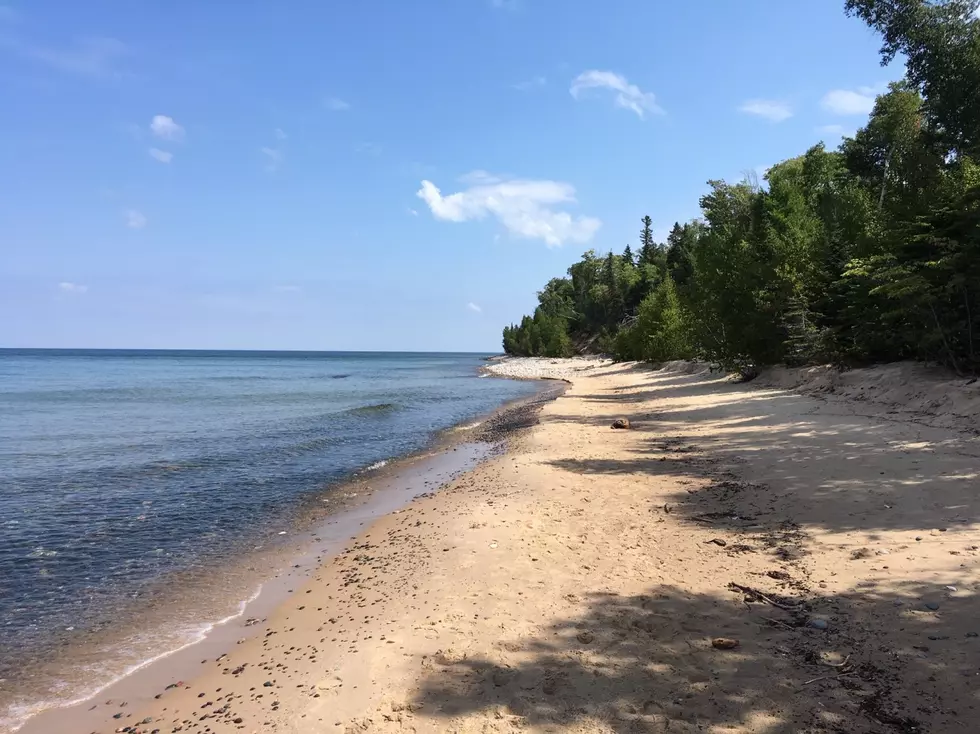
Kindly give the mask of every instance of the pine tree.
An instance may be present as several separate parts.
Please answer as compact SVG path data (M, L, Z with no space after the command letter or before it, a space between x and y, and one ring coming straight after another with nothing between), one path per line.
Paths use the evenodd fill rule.
M642 220L643 227L640 234L640 242L641 246L639 260L640 263L653 263L656 259L655 253L656 249L656 243L654 242L652 230L652 220L650 216L645 216Z
M624 264L628 266L634 266L635 262L633 254L630 245L627 245L624 251L622 256Z

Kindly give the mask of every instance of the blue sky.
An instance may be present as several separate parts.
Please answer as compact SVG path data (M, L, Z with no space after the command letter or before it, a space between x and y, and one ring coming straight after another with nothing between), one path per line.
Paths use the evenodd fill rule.
M864 123L876 92L902 72L878 66L878 41L860 21L844 17L842 0L705 0L677 3L642 0L365 0L358 2L275 1L134 3L121 0L21 0L0 7L0 207L0 346L64 347L499 350L501 328L535 306L535 291L591 247L603 252L636 243L642 215L649 214L662 235L674 221L694 217L708 178L736 179L801 152L822 138L831 145Z

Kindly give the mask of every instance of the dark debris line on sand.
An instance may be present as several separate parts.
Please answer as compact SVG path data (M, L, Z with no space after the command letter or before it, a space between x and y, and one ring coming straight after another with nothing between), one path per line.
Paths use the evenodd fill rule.
M496 443L504 440L513 434L524 429L530 428L539 423L540 412L544 405L561 396L568 387L568 383L561 381L548 381L547 386L534 396L505 407L494 414L481 424L475 435L475 439L489 443Z

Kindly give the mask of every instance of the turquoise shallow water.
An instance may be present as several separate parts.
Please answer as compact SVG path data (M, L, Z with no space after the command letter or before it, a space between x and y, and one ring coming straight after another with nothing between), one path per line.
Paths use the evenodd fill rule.
M0 657L0 678L17 679L27 661L41 658L71 635L109 626L121 608L136 603L145 589L189 569L221 565L222 560L265 539L289 522L305 501L353 472L386 459L422 448L437 432L490 411L507 401L534 393L534 384L478 377L481 355L461 354L80 351L0 350Z

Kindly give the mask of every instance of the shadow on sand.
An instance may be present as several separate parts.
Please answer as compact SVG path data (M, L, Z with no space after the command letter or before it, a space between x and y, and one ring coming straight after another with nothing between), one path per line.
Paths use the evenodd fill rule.
M980 732L980 696L962 678L980 679L980 610L974 596L941 591L945 588L972 589L977 575L963 564L959 575L893 581L886 593L869 584L833 597L811 589L800 565L793 576L774 571L784 593L768 598L734 587L717 595L695 595L673 587L653 587L643 596L596 595L569 601L583 612L552 624L545 635L531 639L500 639L499 662L444 654L432 660L416 704L454 730L453 717L485 711L484 731L507 731L510 725L539 727L542 731L647 732L934 732ZM954 554L977 555L966 532L976 520L977 442L971 437L892 420L885 414L858 415L860 407L820 401L783 391L733 384L715 375L690 375L645 371L642 387L576 397L597 405L594 417L550 414L547 419L609 430L610 416L623 415L633 423L631 456L613 459L569 456L549 462L556 469L581 474L690 478L687 490L673 494L664 510L685 521L751 535L757 549L773 555L773 569L800 561L807 529L858 533L859 541L873 541L883 531L916 531L942 526ZM718 650L696 630L706 629L719 636L752 641L733 650Z
M942 617L922 604L928 589L910 582L897 594L858 593L847 597L810 599L792 612L777 608L751 595L731 594L721 597L688 594L679 588L653 587L643 596L595 595L587 599L587 613L554 623L545 637L530 639L502 639L497 645L508 664L437 654L415 703L427 713L448 719L483 711L489 719L539 727L544 731L679 732L727 731L778 732L917 732L976 731L977 714L971 702L964 710L943 709L943 702L914 692L946 676L977 675L968 655L961 655L961 667L937 666L928 651L936 646L979 646L980 640L957 632L976 624L971 604L944 610ZM888 641L858 641L837 630L835 621L856 612L887 614L921 638L921 645L890 651L904 666L903 685L899 690L891 673L864 658L862 646ZM738 639L750 628L764 628L763 645L721 651L690 631L709 624L719 636ZM830 625L827 632L806 627L818 610ZM800 603L791 597L779 598L788 605ZM848 657L834 652L844 648L852 650Z

